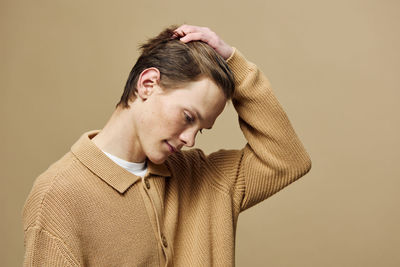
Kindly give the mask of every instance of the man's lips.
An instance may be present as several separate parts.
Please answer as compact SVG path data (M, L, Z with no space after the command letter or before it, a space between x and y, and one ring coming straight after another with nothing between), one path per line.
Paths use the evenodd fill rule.
M165 141L168 146L171 153L173 153L177 151L178 150L167 142L169 141Z

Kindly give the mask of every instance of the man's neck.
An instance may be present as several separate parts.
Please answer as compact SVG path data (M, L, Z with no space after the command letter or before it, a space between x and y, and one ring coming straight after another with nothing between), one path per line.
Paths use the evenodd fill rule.
M131 110L118 107L113 113L111 117L104 127L92 140L100 149L126 161L133 162L144 162L146 158L137 139L136 134L134 121Z

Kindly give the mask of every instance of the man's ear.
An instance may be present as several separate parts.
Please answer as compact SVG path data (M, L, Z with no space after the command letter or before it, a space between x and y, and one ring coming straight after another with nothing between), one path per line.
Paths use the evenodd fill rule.
M143 70L138 79L137 86L137 90L136 94L140 99L145 100L152 94L153 94L156 89L159 85L160 81L160 73L158 69L154 67L153 67Z

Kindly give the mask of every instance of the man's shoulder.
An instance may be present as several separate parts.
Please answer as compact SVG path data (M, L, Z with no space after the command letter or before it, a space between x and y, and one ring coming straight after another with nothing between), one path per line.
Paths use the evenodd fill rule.
M33 191L37 190L43 193L59 185L59 182L73 182L76 176L77 172L81 172L84 171L83 165L79 161L71 152L67 152L64 156L52 164L42 173L35 179L33 183L32 190Z
M42 218L49 212L58 212L67 208L68 204L66 200L70 200L81 190L76 190L85 186L85 184L80 182L80 181L84 175L92 175L90 171L86 169L72 153L68 152L61 158L52 164L34 180L33 185L23 207L23 212L24 226L25 230L32 225L40 223Z
M217 166L221 163L219 162L238 158L243 152L243 148L242 150L236 149L220 149L209 154L207 154L202 150L198 148L193 149L185 150L172 154L167 160L168 164L172 165L176 164L183 165L181 164L190 165L194 164L197 165L202 164L209 165L213 165Z
M167 160L167 164L172 167L176 165L183 165L187 166L200 163L198 162L205 158L205 154L201 149L195 148L194 149L182 150L173 154L169 156Z
M241 150L229 150L221 149L211 153L207 155L203 150L197 148L186 150L180 151L169 156L167 160L167 164L172 171L182 173L192 172L200 174L204 173L206 168L208 173L217 172L221 169L224 169L225 161L230 161L234 160L240 156Z

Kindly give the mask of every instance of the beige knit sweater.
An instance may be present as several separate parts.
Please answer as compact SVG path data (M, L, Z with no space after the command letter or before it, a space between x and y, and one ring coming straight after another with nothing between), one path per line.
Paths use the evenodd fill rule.
M144 178L137 177L114 163L90 140L98 131L87 132L73 145L70 151L36 179L24 206L23 215L26 251L24 261L25 266L228 266L234 266L235 233L239 213L269 197L308 172L311 167L311 160L292 127L287 116L272 91L268 79L234 47L234 52L227 61L235 76L236 90L233 97L233 103L239 115L240 126L248 142L242 150L220 150L207 156L199 149L179 152L170 156L163 165L148 164L148 172Z

